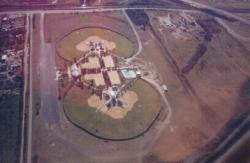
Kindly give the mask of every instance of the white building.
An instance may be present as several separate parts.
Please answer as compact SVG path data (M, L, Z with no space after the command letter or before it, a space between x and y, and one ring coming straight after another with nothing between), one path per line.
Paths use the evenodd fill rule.
M81 74L81 70L79 66L78 67L76 63L74 63L70 68L71 76L74 77L79 77Z

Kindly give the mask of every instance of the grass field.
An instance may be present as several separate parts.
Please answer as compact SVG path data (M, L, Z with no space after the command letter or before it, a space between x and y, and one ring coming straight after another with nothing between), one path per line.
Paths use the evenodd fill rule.
M68 94L65 98L64 103L64 108L67 115L71 121L77 124L95 135L110 139L124 139L132 137L137 135L146 130L152 122L157 115L160 110L161 106L161 99L157 92L148 84L141 80L139 80L132 86L131 90L135 91L138 95L139 99L132 110L129 112L125 118L117 120L110 117L102 113L96 112L94 108L90 108L87 104L87 99L89 95L86 90L84 91L76 87L72 88Z
M127 57L131 56L133 52L133 47L134 49L132 42L125 37L117 33L113 32L110 30L99 28L85 28L74 31L65 37L60 41L57 44L57 50L59 54L59 55L68 60L73 61L75 57L78 58L82 57L82 52L76 49L76 45L90 36L98 36L106 40L111 41L116 43L116 47L117 47L114 51L114 53L118 55L123 57Z
M9 96L8 99L7 99L0 101L0 162L3 163L11 163L18 162L19 153L20 137L20 125L21 121L20 102L20 96L16 96L12 95L14 96Z

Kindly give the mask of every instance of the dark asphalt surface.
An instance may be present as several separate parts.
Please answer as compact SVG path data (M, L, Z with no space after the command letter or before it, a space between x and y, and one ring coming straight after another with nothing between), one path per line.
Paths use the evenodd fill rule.
M44 33L44 16L42 13L40 21L40 37L41 41L40 58L40 76L41 102L41 109L43 117L45 124L50 126L55 125L59 125L60 120L59 107L59 102L57 98L57 90L58 92L57 83L54 79L55 79L55 69L56 65L55 60L55 47L51 44L49 44L45 42Z

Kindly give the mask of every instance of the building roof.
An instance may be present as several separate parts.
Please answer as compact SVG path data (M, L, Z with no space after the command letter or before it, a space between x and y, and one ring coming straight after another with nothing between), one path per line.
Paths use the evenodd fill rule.
M70 68L71 74L73 77L77 77L81 75L81 71L79 67L74 63Z
M132 79L137 77L135 76L137 76L135 71L130 69L125 69L121 70L121 71L123 75L126 79Z
M117 71L108 71L107 74L108 72L108 76L112 85L117 85L121 84L120 76L119 75Z
M6 55L2 55L1 59L4 60L5 60L9 57Z
M104 56L102 57L105 67L108 68L115 67L115 64L113 59L111 55L106 55L108 56Z

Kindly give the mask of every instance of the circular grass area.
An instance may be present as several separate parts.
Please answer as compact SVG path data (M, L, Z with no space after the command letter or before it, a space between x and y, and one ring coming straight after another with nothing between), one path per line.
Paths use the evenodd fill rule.
M116 48L113 52L117 55L125 58L131 56L134 48L132 43L129 39L122 35L116 32L103 28L94 28L94 27L88 28L84 28L76 30L75 30L67 35L63 38L57 43L57 51L61 57L62 57L70 61L74 61L74 58L78 58L82 57L83 54L84 53L76 49L76 45L82 41L86 40L89 36L98 36L105 40L110 41L116 43Z
M139 99L136 103L131 111L122 119L114 119L106 115L99 112L95 112L96 109L88 106L87 100L90 95L86 90L82 90L76 87L72 88L64 99L64 110L66 115L72 123L94 135L105 139L120 140L133 138L141 134L147 130L153 122L157 116L159 112L162 105L160 96L156 90L150 85L142 80L137 80L130 90L135 91L137 94Z

